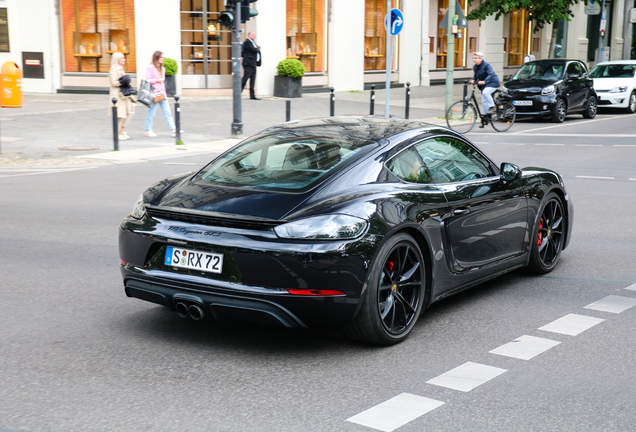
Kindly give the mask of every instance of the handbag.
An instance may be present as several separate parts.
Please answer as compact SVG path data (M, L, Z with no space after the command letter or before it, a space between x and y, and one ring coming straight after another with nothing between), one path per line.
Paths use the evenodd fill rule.
M154 95L153 102L156 103L166 100L166 96L164 92L157 92L159 93L154 93Z
M154 90L150 82L144 81L146 80L141 80L138 95L137 101L149 107L154 103Z

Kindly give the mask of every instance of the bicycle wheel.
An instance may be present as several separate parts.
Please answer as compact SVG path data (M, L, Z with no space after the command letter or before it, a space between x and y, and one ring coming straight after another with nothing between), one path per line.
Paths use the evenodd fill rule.
M468 133L474 126L478 117L477 116L477 111L472 103L465 101L459 101L450 106L446 114L446 119L448 127L460 133Z
M500 132L504 132L510 129L514 123L516 116L516 110L514 106L511 102L505 101L507 102L502 102L496 105L496 110L494 114L492 114L491 122L492 126L496 131Z

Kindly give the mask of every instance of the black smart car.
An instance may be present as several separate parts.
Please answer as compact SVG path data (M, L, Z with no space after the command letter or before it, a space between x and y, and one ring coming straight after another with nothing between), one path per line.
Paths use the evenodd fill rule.
M131 213L121 224L119 234L121 269L127 296L163 305L185 318L235 318L291 327L342 326L351 337L380 344L393 344L405 339L428 305L486 280L524 266L539 274L552 271L571 238L573 206L559 173L535 167L522 170L509 162L498 166L462 135L442 127L404 120L366 117L333 117L290 122L269 128L233 147L197 172L181 174L159 181L141 194Z
M530 116L548 118L555 122L560 123L564 121L567 114L580 113L586 118L595 118L597 110L597 97L593 87L593 81L588 75L588 71L584 63L578 60L556 59L531 61L524 64L504 86L508 89L515 105L517 116Z

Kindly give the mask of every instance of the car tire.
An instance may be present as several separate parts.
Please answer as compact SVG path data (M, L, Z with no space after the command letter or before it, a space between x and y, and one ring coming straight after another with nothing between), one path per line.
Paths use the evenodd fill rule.
M344 330L347 335L355 339L382 345L391 345L401 342L409 335L416 323L423 309L427 289L425 260L417 243L409 234L399 233L390 238L383 244L372 262L360 310L352 322Z
M531 253L528 268L532 273L539 274L546 274L553 270L558 263L564 242L567 225L566 217L563 204L561 199L556 193L551 192L544 199L539 212L539 216L533 230L533 235L531 238Z
M598 107L598 105L597 100L595 96L590 96L588 100L588 102L587 106L585 110L582 114L584 118L589 119L591 119L595 117L597 113Z
M554 106L552 116L551 118L553 122L558 123L562 123L565 119L567 112L567 107L565 101L559 97L556 102Z
M632 91L632 93L630 94L628 106L625 111L631 114L632 114L636 112L636 91Z

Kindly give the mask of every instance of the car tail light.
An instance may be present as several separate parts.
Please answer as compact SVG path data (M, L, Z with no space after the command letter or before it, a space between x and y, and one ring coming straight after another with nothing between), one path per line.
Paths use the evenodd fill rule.
M286 289L289 293L294 295L313 296L344 296L345 294L344 292L337 290L331 290L309 289Z

